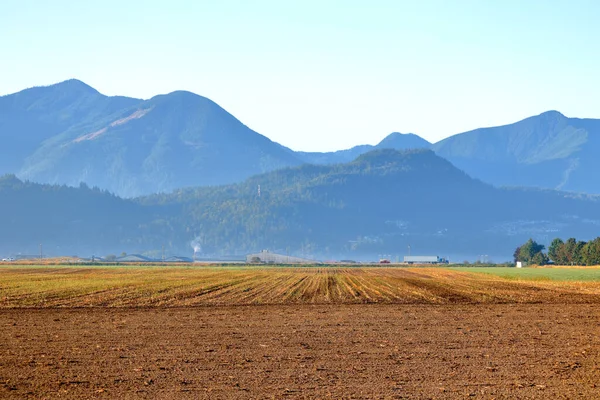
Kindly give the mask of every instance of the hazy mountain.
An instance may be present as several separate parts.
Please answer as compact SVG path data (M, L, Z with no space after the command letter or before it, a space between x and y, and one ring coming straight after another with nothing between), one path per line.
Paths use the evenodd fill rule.
M550 111L506 126L479 129L452 136L433 145L437 154L449 160L455 165L472 176L496 185L527 186L550 188L589 193L600 193L600 182L595 173L600 170L600 159L597 154L600 149L600 120L568 118L556 111Z
M498 189L473 179L429 150L402 152L391 150L379 150L364 154L351 163L324 166L308 165L280 170L253 177L240 184L220 187L179 190L170 195L156 195L142 200L143 204L181 206L186 216L183 220L187 231L196 235L206 251L213 253L248 252L263 248L325 258L346 257L387 253L403 254L409 244L418 252L453 254L504 254L507 259L515 246L532 236L543 242L558 236L594 237L600 220L599 198L591 196L575 196L555 191ZM260 197L257 189L260 184Z
M600 180L595 177L595 171L600 170L600 158L596 154L600 149L600 120L568 118L556 111L550 111L513 124L497 127L479 129L451 136L433 145L416 135L392 133L376 146L364 145L341 151L325 153L297 153L304 161L317 164L329 164L349 162L358 156L374 149L389 148L401 150L406 149L431 148L439 155L447 159L470 175L485 182L498 186L522 186L555 189L587 193L600 193Z
M13 172L19 171L23 165L24 159L33 153L46 140L74 126L89 123L99 119L103 119L121 109L131 107L140 102L140 100L122 97L110 97L104 96L82 82L75 80L70 80L60 84L44 87L38 87L27 89L15 94L0 97L0 173Z
M180 187L218 185L239 182L253 175L304 163L325 165L347 163L372 150L390 148L395 150L430 148L473 177L497 186L528 186L600 194L600 180L594 176L600 168L600 157L595 156L600 148L600 120L568 118L557 112L549 112L506 126L480 129L452 136L433 145L416 135L392 133L375 146L365 145L335 152L295 152L253 131L209 99L187 92L174 92L147 100L105 96L80 81L72 80L50 86L33 88L0 98L0 173L15 173L21 178L43 183L77 185L82 182L128 197L172 190Z
M0 250L4 255L31 254L40 254L40 244L44 254L57 255L93 254L105 252L111 249L126 249L143 242L147 243L151 242L144 232L143 226L153 216L151 208L144 209L134 202L121 199L104 191L90 189L85 185L75 188L71 187L43 185L20 181L13 175L0 177L0 222Z
M431 143L417 135L412 133L405 134L394 132L389 135L376 145L376 149L392 149L399 150L422 149L426 149L431 147Z
M0 98L0 138L2 142L0 172L16 172L20 177L38 182L77 185L82 182L126 196L165 191L184 186L213 185L240 181L254 174L302 163L292 151L251 130L209 99L187 92L175 92L145 101L120 97L107 97L81 82L73 80L47 87L35 88Z
M424 149L432 147L430 143L417 135L411 133L405 134L394 132L385 137L380 143L374 146L370 145L362 145L356 146L350 149L331 152L297 152L298 156L307 163L314 164L329 164L346 163L355 159L360 155L376 149L393 149L397 150Z
M599 197L577 196L549 190L514 190L498 189L473 179L429 150L402 152L391 150L377 150L363 155L351 163L324 166L304 165L255 176L239 184L178 190L170 194L159 194L131 201L123 200L99 190L22 183L12 176L0 181L0 217L4 222L0 227L0 251L12 253L34 251L42 242L50 254L68 254L137 252L159 252L164 244L167 253L189 254L192 239L200 244L205 255L243 254L267 248L275 251L318 258L376 258L378 254L404 254L409 244L416 253L447 255L500 255L507 260L516 246L531 237L546 243L558 236L596 237L600 219Z

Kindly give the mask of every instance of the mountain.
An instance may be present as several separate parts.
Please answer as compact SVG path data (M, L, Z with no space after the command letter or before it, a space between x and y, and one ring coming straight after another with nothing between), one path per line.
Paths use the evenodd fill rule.
M549 188L588 193L600 193L600 182L595 173L600 170L600 159L597 155L600 148L600 120L588 119L568 118L556 111L550 111L512 124L498 127L478 129L453 136L432 145L434 151L474 177L499 186L525 186Z
M75 125L89 123L99 119L103 119L119 110L131 107L140 102L140 100L123 97L106 97L82 82L75 80L70 80L60 84L44 87L38 87L27 89L15 94L0 97L0 161L0 173L10 173L19 171L26 157L30 155L45 141Z
M496 186L523 186L589 193L600 193L600 181L594 175L600 168L600 157L595 156L600 148L600 120L568 118L554 110L505 126L478 129L455 135L433 144L413 134L392 133L375 146L363 145L334 152L295 152L253 131L211 100L186 91L179 91L145 100L115 96L109 98L79 80L70 80L55 85L32 88L0 98L0 173L13 173L22 179L43 183L77 186L81 182L107 190L124 197L132 197L188 187L230 184L242 181L254 175L305 163L327 165L349 163L364 153L380 149L410 149L429 148L473 177Z
M531 189L499 189L473 179L430 150L399 151L384 149L365 153L350 163L331 165L301 165L254 176L239 184L181 189L168 194L157 194L126 201L99 189L91 189L84 185L76 188L23 182L12 176L0 180L0 217L4 222L0 227L0 251L9 254L36 252L41 242L48 254L102 255L121 252L159 254L163 245L168 254L189 255L192 241L208 257L254 252L265 248L293 255L326 259L376 259L379 254L404 254L409 244L414 253L448 255L453 259L476 258L479 254L496 255L496 260L509 259L515 247L531 237L546 244L555 237L575 236L581 239L596 237L600 219L600 197Z
M496 186L523 186L600 194L600 181L595 176L595 171L600 170L600 158L596 155L600 149L600 120L588 119L568 118L556 111L550 111L540 115L528 118L519 122L499 127L483 128L455 135L433 144L413 134L404 135L397 133L391 134L375 146L364 145L341 151L325 153L297 153L305 162L317 164L332 164L349 162L358 156L374 149L388 148L401 150L407 149L430 148L473 177Z
M125 197L171 190L184 186L215 185L240 181L252 175L287 166L302 164L301 160L290 150L251 130L211 100L188 92L180 91L154 97L149 100L105 96L80 81L72 80L47 87L34 88L0 98L0 139L3 145L0 151L0 172L17 174L21 178L43 183L77 185L81 182L106 189Z
M244 253L266 248L282 252L323 258L375 256L382 253L403 254L408 245L419 252L456 255L493 254L509 258L515 246L533 236L543 243L557 236L594 237L600 221L599 197L579 196L556 191L524 189L499 189L472 178L429 150L400 151L382 149L363 154L353 162L333 165L307 165L284 169L253 177L240 184L219 187L178 190L171 194L155 195L140 200L143 204L181 206L185 217L182 222L207 252L214 254Z
M54 185L44 185L21 181L13 175L0 177L0 197L2 206L0 210L0 251L8 255L27 254L33 255L40 254L40 244L44 254L56 255L95 254L115 248L126 248L142 241L146 243L150 242L143 229L144 224L152 215L152 209L143 209L137 204L131 201L121 199L107 192L89 188L83 184L77 188Z
M426 149L431 147L431 143L417 135L412 133L404 134L394 132L389 135L376 145L376 149L394 149L399 150L422 149Z
M297 152L296 154L305 162L311 164L331 164L346 163L355 159L359 156L370 151L378 149L393 149L397 150L424 149L432 147L430 143L417 135L411 133L405 134L394 132L383 139L381 142L374 146L370 145L362 145L356 146L350 149L331 152Z

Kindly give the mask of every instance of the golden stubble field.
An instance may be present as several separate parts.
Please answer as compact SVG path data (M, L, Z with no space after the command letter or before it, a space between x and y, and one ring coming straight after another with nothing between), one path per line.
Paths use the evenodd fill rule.
M298 267L135 267L10 266L0 268L0 308L33 307L168 307L215 305L386 303L405 304L508 303L600 303L600 280L590 279L590 271L600 276L600 269L585 269L585 280L550 279L554 273L552 269L540 270L544 275L521 272L522 276L514 276L515 269L497 269L513 273L513 276L503 276L464 269L430 268L376 268Z

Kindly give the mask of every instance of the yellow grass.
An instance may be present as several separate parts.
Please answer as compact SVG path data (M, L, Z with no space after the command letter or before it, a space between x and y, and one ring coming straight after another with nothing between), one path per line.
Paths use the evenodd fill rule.
M141 267L1 266L0 271L0 308L29 307L105 307L192 306L304 303L412 303L435 304L462 303L600 303L600 281L517 280L489 274L438 268L330 268L206 267Z

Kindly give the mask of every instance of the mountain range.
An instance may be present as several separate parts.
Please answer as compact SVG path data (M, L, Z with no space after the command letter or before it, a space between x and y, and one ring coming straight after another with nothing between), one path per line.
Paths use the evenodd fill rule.
M254 175L307 163L325 165L347 163L372 150L388 148L399 150L423 148L431 149L471 176L496 186L527 186L587 193L600 193L600 181L595 177L600 165L596 154L600 149L600 120L568 118L554 110L505 126L479 129L454 135L432 144L414 134L392 133L375 146L363 145L346 150L325 153L297 152L272 141L249 128L211 100L186 91L178 91L146 100L105 96L81 81L70 80L55 85L31 88L0 98L0 173L12 173L23 179L44 183L77 186L81 182L107 190L124 197L132 197L170 191L183 187L222 185L240 182Z
M402 135L395 133L389 136L376 146L357 146L351 149L327 153L299 153L307 162L327 164L346 161L375 148L411 149L422 148L429 148L473 177L496 186L520 186L544 188L596 194L600 193L600 180L596 175L600 168L600 159L597 155L600 150L600 120L568 118L556 111L549 111L512 124L498 127L484 128L454 135L432 144L414 134Z
M72 187L24 182L12 175L0 179L0 196L3 205L0 209L0 251L9 254L37 254L39 244L43 243L46 254L104 255L125 252L159 255L163 245L167 254L190 255L193 246L200 248L203 255L212 257L253 252L263 249L318 259L374 259L379 254L405 254L408 245L414 253L448 255L456 262L482 254L497 255L496 261L509 259L515 247L532 236L544 244L556 237L575 236L582 239L595 237L600 223L600 197L539 189L499 189L472 178L430 150L401 151L381 149L365 153L350 163L327 165L300 165L253 176L240 183L219 186L188 188L128 200L86 185Z

